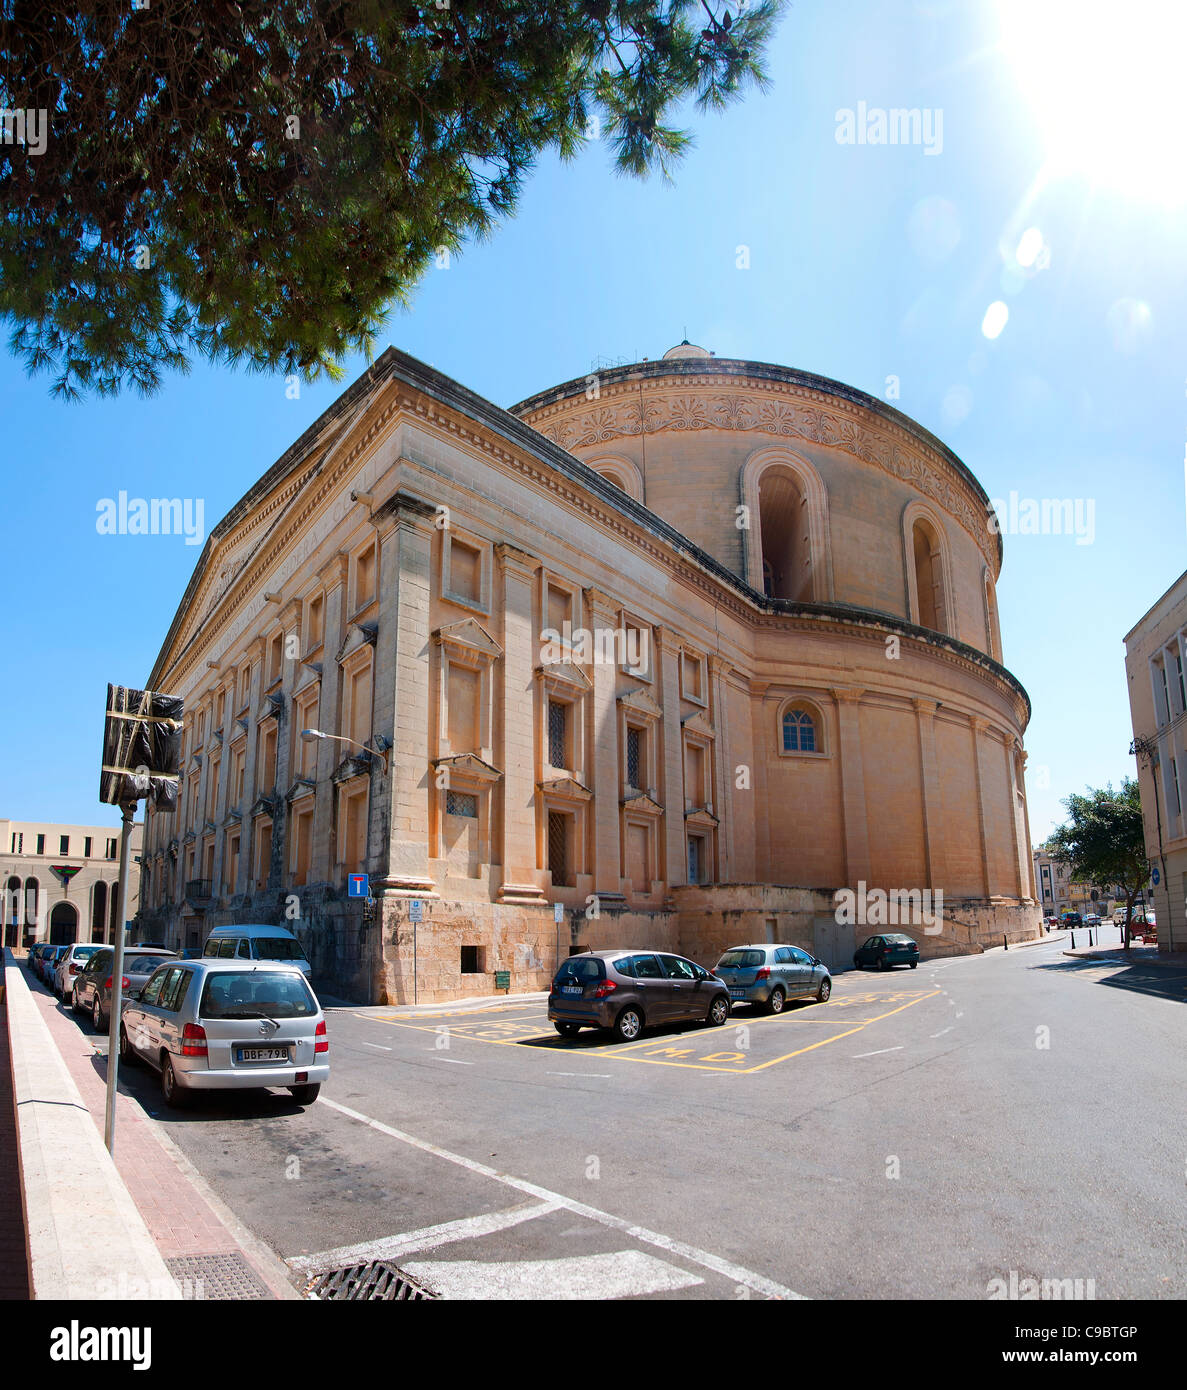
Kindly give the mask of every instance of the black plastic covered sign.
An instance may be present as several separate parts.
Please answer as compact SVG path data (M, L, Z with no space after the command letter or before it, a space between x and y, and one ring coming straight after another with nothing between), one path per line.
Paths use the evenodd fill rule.
M156 808L171 809L176 806L181 753L183 704L182 698L155 692L107 685L107 712L105 724L100 791L100 801L120 807L148 797Z

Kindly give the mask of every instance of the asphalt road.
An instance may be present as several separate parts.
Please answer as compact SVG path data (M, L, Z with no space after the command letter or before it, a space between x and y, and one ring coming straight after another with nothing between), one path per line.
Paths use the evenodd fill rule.
M482 1009L330 1009L331 1079L317 1104L301 1111L282 1092L204 1096L191 1112L166 1112L151 1072L120 1073L238 1217L289 1263L298 1284L314 1269L383 1257L451 1297L754 1297L987 1299L994 1279L1092 1279L1096 1298L1187 1297L1187 1142L1183 1122L1182 1057L1187 1050L1187 976L1068 960L1057 936L1040 946L893 971L839 975L829 1004L797 1003L776 1019L739 1009L724 1028L679 1027L623 1047L591 1034L561 1042L546 1021L543 1001L498 1001Z

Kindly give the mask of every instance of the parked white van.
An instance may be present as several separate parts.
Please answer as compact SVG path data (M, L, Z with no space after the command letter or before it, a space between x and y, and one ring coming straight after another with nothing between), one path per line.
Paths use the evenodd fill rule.
M297 938L288 930L279 926L263 924L238 924L213 928L205 944L203 956L209 958L265 960L291 962L301 969L307 979L311 973L311 967Z

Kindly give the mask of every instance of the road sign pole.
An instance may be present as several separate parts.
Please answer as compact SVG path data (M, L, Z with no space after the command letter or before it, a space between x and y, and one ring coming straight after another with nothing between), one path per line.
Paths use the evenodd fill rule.
M105 1146L114 1157L115 1131L115 1105L118 1083L119 1041L124 953L125 923L129 888L131 838L137 802L123 805L120 873L118 890L118 917L115 932L109 1024L109 1043L105 1121Z

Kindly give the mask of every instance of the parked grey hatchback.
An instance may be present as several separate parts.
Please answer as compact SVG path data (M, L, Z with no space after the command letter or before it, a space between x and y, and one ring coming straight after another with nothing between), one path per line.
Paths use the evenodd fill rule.
M664 1026L676 1022L697 1021L719 1026L725 1023L730 1013L730 999L724 984L705 968L685 958L671 954L640 950L622 949L584 953L569 957L555 973L548 1000L548 1016L561 1037L574 1037L583 1026L612 1031L620 1041L634 1041L645 1027Z
M171 1106L184 1106L196 1090L286 1087L299 1104L312 1104L329 1074L327 1029L322 1008L299 967L291 963L204 959L168 962L154 972L137 999L129 1000L121 1016L119 1044L121 1061L146 1060L159 1071L164 1099Z
M773 943L757 943L730 949L721 956L713 972L726 983L733 1002L758 1004L775 1014L781 1013L787 1000L810 995L822 1003L830 997L832 981L830 971L816 958L797 946Z
M73 1012L90 1014L93 1026L97 1032L103 1031L110 1016L114 954L113 948L106 947L91 956L82 972L77 976L72 1001ZM139 993L157 968L165 959L176 959L176 952L163 948L125 947L121 990L125 1001Z

